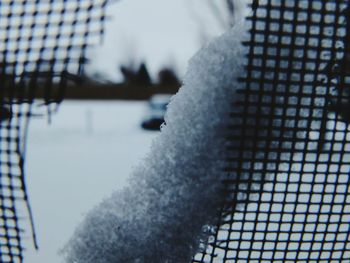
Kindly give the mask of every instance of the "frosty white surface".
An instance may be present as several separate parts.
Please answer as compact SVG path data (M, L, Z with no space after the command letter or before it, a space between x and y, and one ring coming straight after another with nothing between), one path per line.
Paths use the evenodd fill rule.
M235 88L239 85L236 78L241 75L244 50L241 44L245 31L241 23L231 30L202 49L191 59L183 86L170 103L165 120L167 124L153 143L150 152L139 166L134 170L128 186L105 199L88 214L64 249L65 262L73 263L152 262L188 262L197 250L200 238L203 238L202 225L215 224L219 204L223 197L220 180L224 154L224 136L230 110L230 106L235 96Z
M82 219L85 214L105 196L115 190L125 185L133 167L135 167L148 151L152 140L157 133L144 131L140 126L141 120L147 105L146 102L112 101L68 101L63 102L58 114L52 115L52 124L48 125L44 118L32 118L30 124L26 165L28 191L34 214L34 220L39 246L39 250L35 252L30 235L31 231L29 224L25 230L25 251L24 258L26 263L39 263L43 262L58 263L63 262L57 252L70 237L76 226ZM42 107L37 110L42 113ZM115 173L116 169L119 173Z

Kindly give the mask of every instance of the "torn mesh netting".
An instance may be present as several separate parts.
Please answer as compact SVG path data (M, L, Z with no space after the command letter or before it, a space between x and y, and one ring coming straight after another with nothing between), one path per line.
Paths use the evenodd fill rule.
M225 55L220 58L220 48L214 48L224 37L200 52L193 60L183 88L170 106L166 126L152 150L157 158L149 155L143 165L135 171L129 187L104 201L89 214L66 247L67 262L186 262L197 249L200 237L205 241L205 235L201 233L201 226L209 223L221 194L225 194L219 231L209 249L193 262L231 261L304 262L333 261L348 262L350 258L349 248L349 172L350 162L349 129L345 121L327 107L330 99L337 101L349 101L345 91L349 86L343 68L341 76L328 71L327 66L335 67L337 61L343 59L347 33L348 1L261 0L257 2L257 9L249 18L250 39L246 41L247 57L243 59L246 71L233 67L244 55L238 53L234 65L225 64ZM220 112L221 107L231 113L232 120L225 119L225 115L219 115L223 122L231 125L228 165L229 178L225 179L225 192L220 192L216 179L221 179L220 167L223 163L213 161L215 154L220 161L220 153L215 146L222 145L213 126L224 128L214 114ZM223 93L224 97L220 99L214 95L219 80L225 80L225 69L230 70L231 93ZM197 124L197 106L206 109L204 121ZM244 74L240 83L235 82L234 76ZM205 160L203 165L195 166L195 160ZM236 107L226 108L226 102L233 103ZM191 89L201 92L192 97ZM219 99L220 103L213 103L212 96ZM231 39L231 45L238 44L238 40ZM240 38L238 33L230 36ZM194 224L188 219L191 214ZM323 139L323 147L318 146ZM212 51L216 56L210 57ZM180 116L176 112L185 114Z
M89 212L63 250L66 262L73 263L152 262L156 263L171 262L189 262L198 249L201 242L206 244L208 237L202 230L203 225L215 225L219 207L223 200L222 183L225 154L225 136L231 103L235 98L235 90L239 84L236 79L242 75L242 64L244 49L241 43L245 34L242 12L240 22L228 32L203 48L190 60L188 70L183 82L183 86L170 102L165 119L166 124L162 129L160 135L154 140L150 152L143 161L133 172L128 186L122 190L114 193Z
M78 79L85 59L86 46L98 43L103 32L103 26L105 18L105 9L107 1L103 0L42 1L14 1L0 1L0 149L0 262L23 262L23 239L27 239L29 228L23 218L28 217L27 212L28 210L33 232L33 225L26 186L24 169L26 136L28 128L29 119L36 113L46 113L49 117L52 112L63 99L65 89ZM36 241L34 235L34 242L37 247ZM38 96L42 100L37 100Z
M237 93L241 95L230 113L233 119L243 119L230 127L227 170L230 175L225 181L226 202L223 206L218 230L211 244L205 252L196 256L194 262L329 262L348 262L350 258L349 245L350 200L349 195L350 147L349 118L347 113L349 108L349 0L289 0L285 1L273 0L251 1L255 10L248 18L249 38L244 44L249 48L244 61L246 71L241 80L244 85L239 86Z

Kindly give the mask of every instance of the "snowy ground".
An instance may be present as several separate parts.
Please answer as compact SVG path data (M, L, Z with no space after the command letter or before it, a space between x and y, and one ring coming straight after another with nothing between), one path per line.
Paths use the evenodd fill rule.
M52 124L48 125L45 119L33 119L31 123L28 144L26 168L29 193L34 215L40 250L36 253L31 246L30 232L25 233L27 237L25 263L57 263L61 262L57 252L65 243L72 234L75 227L86 212L115 189L123 186L130 171L147 152L151 141L157 134L157 132L148 132L139 128L146 106L144 102L116 102L68 101L63 103L58 114L54 115Z
M89 102L67 101L62 106L58 114L53 116L53 122L50 126L44 119L32 119L29 136L26 167L30 198L33 209L40 250L36 253L31 245L30 232L26 232L26 245L25 263L61 263L58 252L72 234L76 225L82 220L84 214L115 189L124 185L132 167L136 165L148 150L151 140L159 133L143 131L140 127L140 123L145 112L146 106L143 102ZM306 193L310 192L309 173L304 173L300 189ZM322 184L314 184L311 197L319 197L319 193L323 192ZM285 187L286 174L278 174L280 184L275 185L277 190ZM247 209L251 216L262 216L256 212L256 204L250 204ZM316 179L321 182L326 180L324 174L319 174ZM272 184L265 184L264 189L272 192ZM339 182L345 182L347 175L338 176ZM332 174L327 176L327 180L334 181L336 176ZM324 202L330 202L331 195L324 195ZM313 218L306 228L314 227ZM227 230L219 234L223 239L227 234ZM334 198L344 198L341 191ZM271 200L271 196L265 195L261 199ZM348 216L343 216L344 223L350 220ZM305 171L316 169L313 167L304 167ZM240 226L233 224L230 228L235 229ZM282 198L277 191L275 198ZM338 127L341 130L346 129L343 125ZM287 226L290 220L285 218Z

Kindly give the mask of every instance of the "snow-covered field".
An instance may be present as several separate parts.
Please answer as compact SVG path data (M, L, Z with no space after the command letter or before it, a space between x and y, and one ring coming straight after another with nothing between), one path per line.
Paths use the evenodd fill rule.
M75 227L82 219L85 213L114 190L124 185L131 170L146 153L152 140L158 133L145 131L139 127L146 108L145 102L95 101L66 101L62 105L58 113L53 115L52 124L48 125L47 121L42 118L33 119L30 124L26 164L27 180L30 199L34 214L35 223L40 249L37 253L31 246L30 232L27 232L25 263L57 263L61 262L57 253L72 235Z
M27 228L25 244L26 250L24 263L61 263L58 252L72 235L75 228L83 218L84 214L115 190L124 185L131 170L145 155L148 151L152 140L159 133L145 131L140 128L140 124L146 109L146 102L130 102L110 101L106 102L92 101L65 101L57 114L53 115L52 124L48 125L44 118L34 118L30 124L26 164L27 180L30 199L33 210L40 250L36 252L32 246L29 229ZM253 216L257 209L253 204L247 208ZM306 184L301 185L301 190L308 186L308 174L304 174ZM279 174L279 180L281 184L277 188L284 186L283 174ZM315 185L313 190L316 194L323 189L315 189L321 185ZM266 184L264 188L268 191L272 191L270 184ZM323 174L316 176L320 181L325 180ZM223 239L228 232L224 231L220 235ZM338 178L343 181L348 178L344 175ZM328 175L330 181L334 175ZM349 217L344 217L344 221L348 221ZM235 224L230 227L235 230ZM338 126L342 130L346 127ZM334 198L341 198L337 194ZM305 192L310 191L305 188ZM310 223L311 228L314 223ZM219 258L217 262L221 262Z

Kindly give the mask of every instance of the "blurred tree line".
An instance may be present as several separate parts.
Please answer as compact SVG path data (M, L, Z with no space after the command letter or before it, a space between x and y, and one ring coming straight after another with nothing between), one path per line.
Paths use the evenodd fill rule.
M175 68L171 66L164 67L160 69L156 80L153 80L150 75L145 62L140 62L139 64L131 63L125 64L118 67L123 78L122 82L127 85L132 86L148 86L155 84L166 86L180 86L181 84L180 79ZM233 26L235 22L235 14L236 10L242 8L238 4L237 0L190 0L190 9L192 4L196 5L200 4L204 8L209 10L209 14L215 25L219 27L224 31ZM210 35L205 26L202 27L203 23L207 18L201 17L196 10L193 16L199 26L198 34L201 40L201 45L209 39Z

